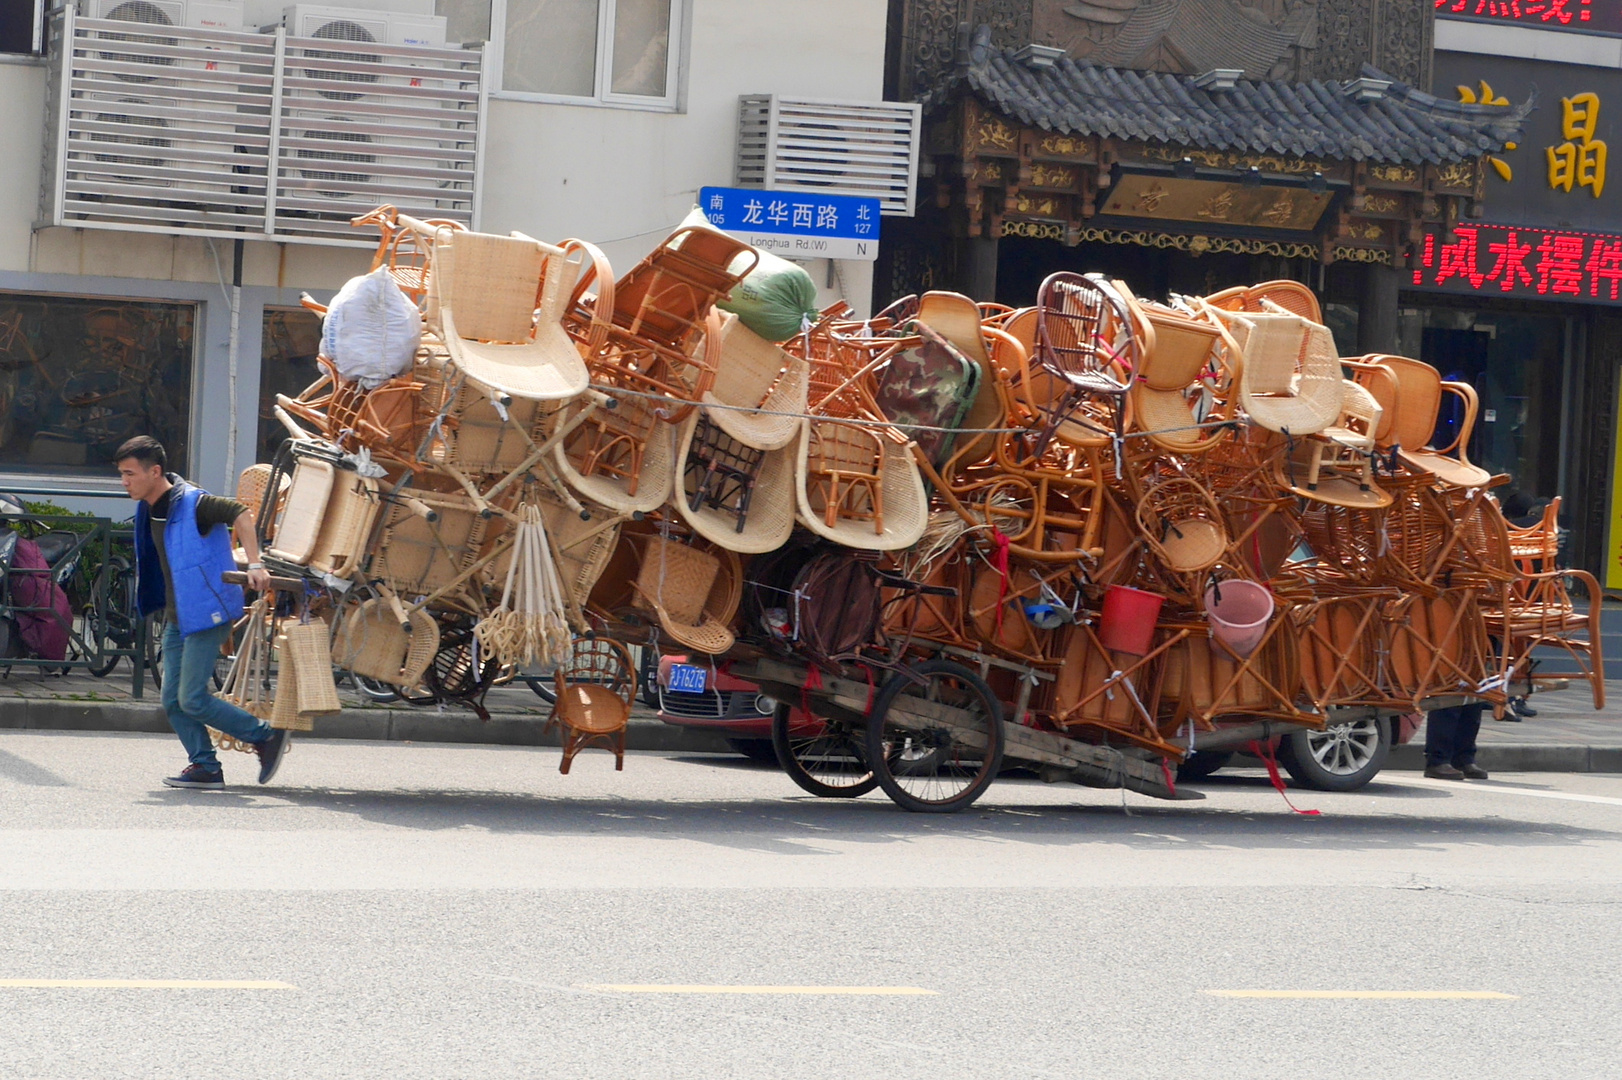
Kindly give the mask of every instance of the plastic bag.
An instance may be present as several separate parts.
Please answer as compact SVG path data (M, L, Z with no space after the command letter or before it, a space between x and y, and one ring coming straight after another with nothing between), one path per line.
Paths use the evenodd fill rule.
M817 288L809 273L801 266L766 251L759 251L759 263L732 291L730 297L720 300L716 306L722 310L736 314L751 331L769 341L781 342L801 332L806 320L815 321L818 315ZM713 228L701 210L695 209L681 225Z
M412 368L422 334L422 317L414 304L402 292L384 267L368 274L350 279L329 304L322 335L322 351L335 365L340 375L370 390Z

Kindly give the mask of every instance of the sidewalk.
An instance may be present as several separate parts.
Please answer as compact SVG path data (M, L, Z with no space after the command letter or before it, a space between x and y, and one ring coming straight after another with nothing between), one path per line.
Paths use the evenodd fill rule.
M486 723L464 708L413 707L400 703L380 704L360 698L348 685L338 689L345 708L341 714L315 720L315 730L299 737L520 745L559 745L556 735L540 733L551 707L522 683L493 688L485 701L492 718ZM159 702L159 690L147 679L142 700L132 698L128 664L123 662L104 680L78 671L68 675L42 675L31 669L15 668L0 681L0 728L165 733L171 730ZM708 752L732 752L722 736L664 723L638 700L627 735L627 749Z
M1622 679L1607 680L1607 709L1595 711L1585 688L1538 694L1532 700L1540 715L1520 723L1483 719L1479 762L1490 771L1622 772ZM339 688L346 709L340 715L318 719L311 737L432 742L557 746L557 737L540 733L550 707L523 684L493 688L486 701L493 718L484 723L466 709L381 705L360 699L351 688ZM123 664L106 680L84 674L42 675L16 667L0 683L0 728L129 732L169 732L156 689L148 681L143 701L131 698L129 668ZM626 740L629 749L704 752L731 752L723 737L712 733L665 724L638 702ZM1423 768L1423 727L1410 743L1393 748L1387 769L1418 771Z

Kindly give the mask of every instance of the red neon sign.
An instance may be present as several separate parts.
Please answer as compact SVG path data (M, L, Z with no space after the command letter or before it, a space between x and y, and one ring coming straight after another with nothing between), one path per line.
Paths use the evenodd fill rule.
M1622 27L1622 18L1617 18L1614 12L1607 18L1607 7L1601 7L1601 17L1595 20L1592 0L1435 0L1435 9L1439 16L1534 25L1557 29L1588 29L1615 32Z
M1420 267L1413 271L1412 286L1458 292L1605 303L1622 303L1622 236L1581 232L1490 225L1456 226L1453 241L1445 243L1435 234L1427 235L1420 251Z

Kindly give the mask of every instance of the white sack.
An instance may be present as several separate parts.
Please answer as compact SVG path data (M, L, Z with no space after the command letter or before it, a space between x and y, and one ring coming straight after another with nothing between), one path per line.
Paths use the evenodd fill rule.
M359 382L362 387L369 390L411 369L422 335L422 315L382 267L372 273L350 279L331 302L324 323L322 350L344 378Z

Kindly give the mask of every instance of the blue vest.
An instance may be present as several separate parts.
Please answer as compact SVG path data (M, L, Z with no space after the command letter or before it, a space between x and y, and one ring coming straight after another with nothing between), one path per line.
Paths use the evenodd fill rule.
M236 621L244 612L244 595L241 586L224 584L221 575L238 570L233 554L230 529L218 525L205 536L199 535L195 517L197 502L203 491L181 479L175 484L164 530L165 554L174 590L178 628L183 636ZM163 572L151 533L150 507L144 500L137 504L135 516L135 541L139 612L144 616L163 611L166 601Z

